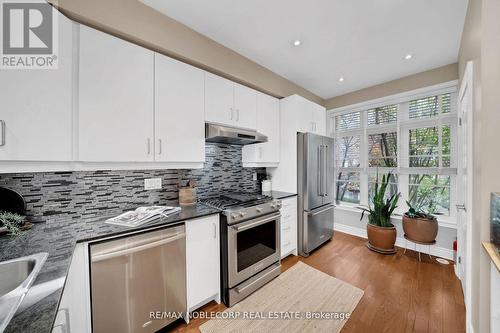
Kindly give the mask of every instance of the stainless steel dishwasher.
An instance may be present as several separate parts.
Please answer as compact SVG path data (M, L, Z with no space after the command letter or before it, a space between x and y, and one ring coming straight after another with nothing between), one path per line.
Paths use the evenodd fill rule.
M91 266L92 324L93 333L124 332L154 332L174 321L176 317L172 318L165 313L184 313L186 309L186 264L185 225L173 227L134 235L97 243L90 246ZM150 313L161 312L160 319Z

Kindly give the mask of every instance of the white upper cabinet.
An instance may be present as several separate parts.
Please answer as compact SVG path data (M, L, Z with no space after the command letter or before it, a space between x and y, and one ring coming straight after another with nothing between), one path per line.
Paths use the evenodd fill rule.
M242 157L243 165L246 166L261 166L270 167L275 166L279 163L280 147L280 116L279 99L273 97L262 93L257 92L257 131L267 136L268 138L268 142L260 144L248 145L243 147Z
M83 161L106 162L118 162L122 161L135 162L153 161L154 157L153 136L153 85L154 55L151 51L123 40L82 25L80 31L79 84L78 124L79 134L79 160Z
M272 177L272 185L274 190L297 193L297 132L307 132L321 135L325 135L325 131L326 115L325 108L306 99L298 95L293 95L280 100L280 111L281 115L280 122L280 162L278 166L269 170Z
M58 34L59 38L58 69L18 70L0 70L0 89L1 93L0 102L0 161L70 161L72 157L72 93L73 83L72 79L73 61L72 53L73 47L72 29L74 24L64 16L54 9L54 15L58 15Z
M314 129L314 133L321 135L326 135L326 110L323 106L313 103L312 104L312 110Z
M257 125L257 92L254 90L242 85L234 83L234 111L236 116L235 120L238 127L252 129L256 129Z
M254 90L210 73L205 73L205 120L208 122L249 129L256 129L256 116L257 92Z
M205 120L209 122L232 125L235 121L236 117L233 106L234 106L234 100L233 96L234 92L233 82L207 72L205 75Z
M155 110L154 114L155 134L155 160L166 162L197 162L201 163L205 161L204 99L204 72L197 68L159 54L155 54Z

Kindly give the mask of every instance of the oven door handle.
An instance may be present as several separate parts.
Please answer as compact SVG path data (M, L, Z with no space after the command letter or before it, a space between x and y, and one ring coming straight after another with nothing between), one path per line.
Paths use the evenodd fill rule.
M280 213L276 213L271 216L243 225L239 226L233 226L233 230L234 229L238 232L246 230L268 222L278 218L280 217Z

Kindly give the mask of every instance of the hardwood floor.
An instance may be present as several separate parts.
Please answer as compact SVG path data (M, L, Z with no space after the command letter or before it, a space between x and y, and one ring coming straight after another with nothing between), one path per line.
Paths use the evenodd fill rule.
M429 259L426 255L422 255L422 262L418 262L417 254L408 250L405 255L401 248L396 255L387 256L374 253L366 248L364 239L336 232L333 240L316 251L307 258L291 256L282 261L283 271L292 266L299 260L315 268L364 290L363 297L342 330L342 332L446 332L465 332L465 308L460 283L454 273L452 265L443 265ZM199 332L198 327L207 320L195 319L188 325L180 323L171 328L176 332ZM223 311L226 306L212 302L203 307L200 311Z

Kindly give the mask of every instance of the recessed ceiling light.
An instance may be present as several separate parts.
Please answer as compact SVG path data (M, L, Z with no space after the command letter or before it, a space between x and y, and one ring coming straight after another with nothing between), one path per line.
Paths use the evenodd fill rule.
M299 40L295 40L293 43L294 47L295 45L296 47L301 45L301 41Z
M405 60L409 60L412 59L413 55L408 53L408 55L407 53L404 57Z
M341 76L338 80L339 82L343 82L344 80L343 76L342 78Z

